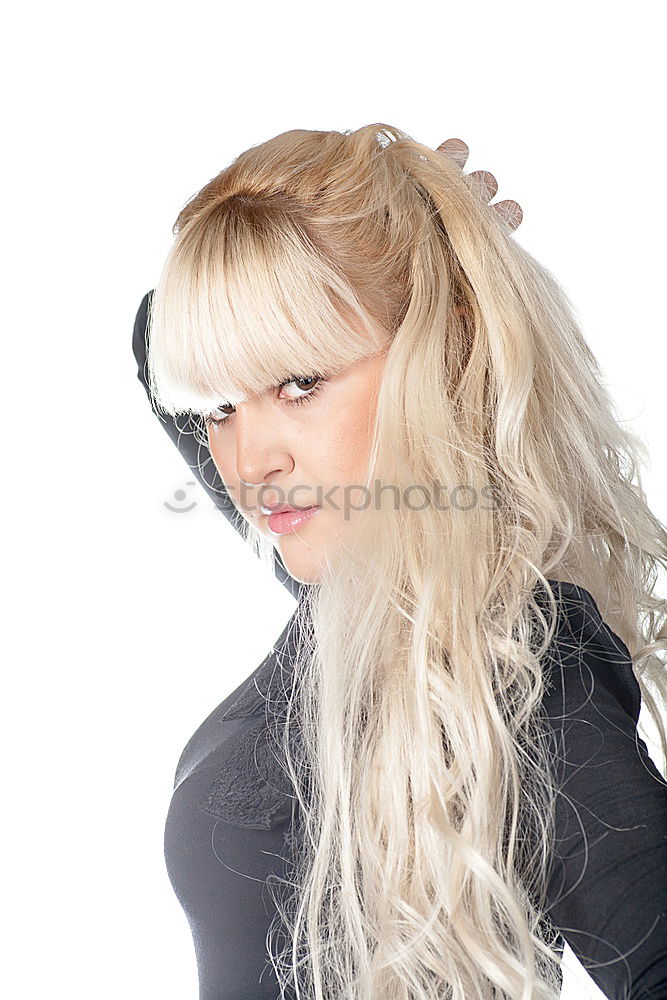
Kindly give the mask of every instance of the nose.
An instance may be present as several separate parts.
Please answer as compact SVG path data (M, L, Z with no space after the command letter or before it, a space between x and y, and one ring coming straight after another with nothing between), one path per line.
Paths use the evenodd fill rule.
M250 487L260 488L291 472L294 467L294 462L284 440L278 423L268 413L257 408L251 414L248 402L239 404L235 414L236 454L236 469L239 480ZM266 489L263 498L267 503L275 502L276 499Z

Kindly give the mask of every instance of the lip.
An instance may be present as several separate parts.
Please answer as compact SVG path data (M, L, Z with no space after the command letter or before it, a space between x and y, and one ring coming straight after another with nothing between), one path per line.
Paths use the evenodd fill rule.
M309 505L305 507L298 507L284 503L272 506L261 505L261 509L262 513L268 516L286 511L298 511L310 509L310 507L316 505Z
M281 506L269 515L267 524L269 530L272 534L279 535L295 531L300 527L307 522L321 510L321 506L315 505L305 508L294 508L287 505L279 505Z

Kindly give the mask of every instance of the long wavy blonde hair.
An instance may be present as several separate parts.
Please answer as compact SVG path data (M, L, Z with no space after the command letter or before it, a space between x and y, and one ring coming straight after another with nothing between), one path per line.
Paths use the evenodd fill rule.
M604 618L627 646L665 758L667 602L654 595L659 565L667 566L667 532L648 507L639 474L646 447L621 425L566 295L553 276L515 241L506 223L477 195L457 164L393 126L374 124L350 132L291 130L243 152L185 205L174 224L175 240L153 295L148 373L155 407L196 421L223 401L233 404L294 377L337 372L390 338L365 480L391 484L400 492L464 486L493 503L396 505L393 493L354 511L339 549L299 605L304 635L284 730L284 752L303 823L286 896L277 903L287 944L272 960L282 988L319 1000L441 1000L557 998L561 980L553 930L544 912L557 790L546 728L539 710L544 687L542 657L555 631L559 602L547 579L575 582L593 595ZM248 520L245 536L262 558L271 561L275 548ZM547 614L536 603L536 585L546 588Z

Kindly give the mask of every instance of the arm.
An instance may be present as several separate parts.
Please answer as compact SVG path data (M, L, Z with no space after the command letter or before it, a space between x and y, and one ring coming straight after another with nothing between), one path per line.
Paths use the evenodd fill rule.
M667 997L667 786L636 732L642 697L627 647L602 619L593 598L585 589L561 582L568 609L555 637L553 685L543 700L559 742L558 766L561 791L556 800L556 838L554 864L548 888L548 915L605 997L629 1000L663 1000Z
M229 496L206 445L196 440L187 416L173 417L156 413L151 404L151 409L182 455L191 471L211 498L216 506L240 534L244 524L244 518ZM138 369L138 377L151 403L146 371L148 305L152 293L151 289L142 299L135 320L133 334L133 350ZM274 566L276 577L289 591L298 600L303 585L289 574L282 560L279 552L275 549Z

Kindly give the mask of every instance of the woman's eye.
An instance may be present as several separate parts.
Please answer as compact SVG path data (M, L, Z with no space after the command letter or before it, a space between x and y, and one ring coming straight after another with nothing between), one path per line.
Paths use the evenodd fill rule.
M321 388L326 379L319 376L294 377L277 387L281 390L291 386L295 387L295 391L288 392L286 401L288 405L297 405L302 404L313 398ZM211 413L205 416L205 425L210 426L218 426L228 422L235 412L235 408L229 404L221 404ZM232 413L224 413L227 408Z
M305 377L301 378L295 377L289 381L282 384L281 388L285 388L289 386L296 386L298 393L303 393L303 395L290 396L290 401L295 402L307 397L310 397L318 387L317 383L323 381L315 375L309 378ZM300 385L297 383L305 383L305 385Z
M234 408L229 404L220 404L213 413L205 415L204 421L206 426L219 426L227 420L232 414L224 415L225 408L230 408L233 412Z

